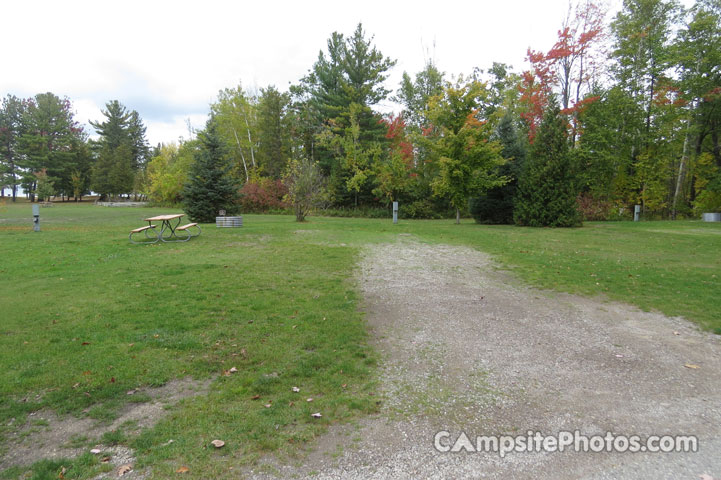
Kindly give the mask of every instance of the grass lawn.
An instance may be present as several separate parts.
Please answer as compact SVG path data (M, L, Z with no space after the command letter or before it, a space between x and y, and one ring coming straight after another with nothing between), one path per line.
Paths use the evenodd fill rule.
M0 438L24 422L29 413L45 407L66 415L87 416L108 423L131 397L125 393L133 388L161 385L174 378L214 379L207 394L185 399L154 427L137 436L115 431L115 441L136 449L139 467L150 464L158 477L170 477L181 464L203 478L222 477L267 451L292 452L329 425L378 410L374 372L378 357L370 347L353 276L357 257L365 244L397 241L399 233L411 234L417 241L468 245L492 254L499 262L533 285L624 301L671 315L682 315L705 328L721 333L721 308L717 299L721 286L721 225L693 222L591 223L577 230L478 226L469 221L458 226L449 221L403 221L394 227L389 220L312 218L300 225L288 216L245 216L243 229L219 229L207 224L201 236L186 243L139 246L128 243L128 230L144 225L143 217L172 212L167 209L107 208L84 205L59 205L41 209L41 233L32 233L28 203L0 206ZM74 461L42 462L29 469L36 478L56 478L61 464L66 467L65 478L84 478L103 468L93 456L83 456ZM221 451L207 447L215 437L227 442ZM17 467L0 475L11 479L25 472ZM12 446L0 440L0 454ZM222 375L233 366L239 372Z

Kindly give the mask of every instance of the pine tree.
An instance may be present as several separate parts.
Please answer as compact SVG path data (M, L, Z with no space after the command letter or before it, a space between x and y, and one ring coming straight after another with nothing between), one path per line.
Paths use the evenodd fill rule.
M514 220L516 224L530 226L571 227L581 225L581 217L576 205L576 187L572 172L567 136L566 123L556 102L552 101L539 128L523 172L519 180L514 210Z
M228 159L226 150L217 131L217 124L212 118L206 126L206 130L198 135L201 142L200 149L194 153L194 161L190 168L188 183L184 185L183 196L184 210L192 221L204 223L212 222L220 209L232 214L238 210L237 200L239 187L236 180L230 175L231 165Z
M149 153L149 149L145 136L146 129L137 111L129 111L117 99L106 103L106 110L101 111L106 118L101 122L90 122L100 137L94 144L97 157L97 161L92 173L92 189L102 195L113 194L125 194L133 191L133 181L136 171L144 169Z

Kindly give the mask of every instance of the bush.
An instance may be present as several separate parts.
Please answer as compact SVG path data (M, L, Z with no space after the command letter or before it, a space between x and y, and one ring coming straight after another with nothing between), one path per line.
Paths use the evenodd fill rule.
M402 205L399 209L399 215L401 218L416 219L435 219L450 218L454 216L455 212L451 210L444 213L440 212L429 199L424 199L422 200L417 200L412 202L406 206Z
M581 214L584 221L594 221L607 220L611 219L612 206L609 201L596 198L589 193L583 193L578 195L576 200L578 209Z
M317 213L322 216L335 217L364 218L392 218L392 210L388 208L374 207L360 207L358 208L330 208L318 211Z
M509 224L513 223L513 195L515 192L515 183L514 185L500 187L490 190L485 196L471 198L469 204L470 213L477 223L482 224Z
M243 212L252 213L267 213L271 211L287 210L290 207L284 202L283 197L288 194L288 190L281 180L276 180L269 178L260 178L251 180L245 183L240 191L240 202Z

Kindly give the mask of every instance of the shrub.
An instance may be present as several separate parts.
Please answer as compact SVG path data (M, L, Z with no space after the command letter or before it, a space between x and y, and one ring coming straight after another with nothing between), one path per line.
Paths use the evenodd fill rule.
M576 199L578 209L581 214L584 221L591 221L608 220L611 218L612 206L609 201L600 199L595 197L589 193L581 193Z
M240 204L244 212L253 213L267 213L270 211L284 210L290 207L283 200L284 196L288 194L288 190L281 180L277 180L266 178L253 179L245 183L240 191Z

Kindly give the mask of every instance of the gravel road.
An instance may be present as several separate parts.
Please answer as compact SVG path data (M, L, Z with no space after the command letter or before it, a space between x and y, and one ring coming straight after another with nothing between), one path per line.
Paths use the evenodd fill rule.
M502 479L542 478L565 479L721 479L721 340L718 336L698 331L689 321L646 312L621 304L534 289L521 285L512 275L499 270L489 257L470 248L419 243L404 237L398 243L369 247L359 267L358 279L375 345L383 357L381 376L382 413L352 426L334 427L300 463L263 465L249 475L256 478L377 479ZM447 431L440 444L450 447L464 431L473 444L478 435L526 435L530 431L550 435L577 430L588 437L612 432L617 435L695 435L700 449L696 453L522 452L502 456L491 452L440 452L433 446L436 432Z

